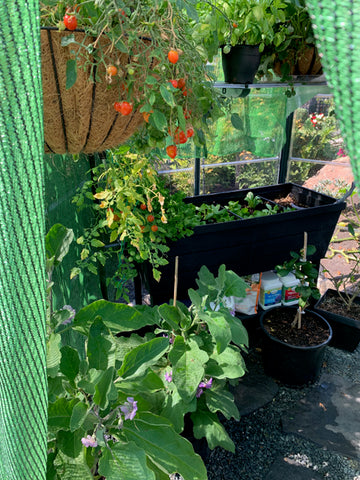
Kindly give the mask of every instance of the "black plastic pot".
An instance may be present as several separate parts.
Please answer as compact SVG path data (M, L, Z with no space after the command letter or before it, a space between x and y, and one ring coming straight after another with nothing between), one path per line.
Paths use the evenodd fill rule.
M275 307L261 313L260 318L260 325L263 335L262 355L263 357L264 370L266 374L280 381L286 385L292 386L301 385L314 382L319 377L322 365L325 348L329 343L332 337L332 329L328 322L320 315L313 311L307 311L318 318L319 322L325 323L329 330L329 337L324 343L314 346L297 346L286 343L269 334L264 327L264 323L267 315L272 312L286 308L294 310L294 317L297 307Z
M322 316L329 322L333 330L333 336L331 342L331 346L353 352L360 342L360 318L357 319L333 313L328 311L323 308L323 304L326 298L330 296L337 296L339 295L337 291L332 289L328 289L314 306L314 311L318 312ZM356 297L354 303L360 305L360 297Z
M260 63L259 45L237 45L232 47L228 53L224 53L224 47L222 47L222 63L225 81L226 83L243 84L252 84Z
M300 251L303 245L304 230L308 233L308 244L316 246L316 252L310 259L317 264L325 255L339 217L341 212L346 206L345 202L294 184L289 183L256 188L187 198L186 201L199 205L203 203L225 205L230 200L243 200L250 190L255 194L271 200L280 196L285 196L291 193L302 204L307 205L307 208L264 217L251 218L223 223L204 225L195 227L193 235L168 244L171 250L167 253L169 264L161 268L162 276L159 283L154 280L151 273L151 266L141 264L139 268L143 284L150 294L154 305L168 302L173 296L175 256L179 256L178 300L187 299L188 288L197 288L196 281L197 274L202 265L206 265L212 273L216 274L220 265L225 264L226 268L234 271L239 275L247 275L273 269L277 265L289 259L290 251Z

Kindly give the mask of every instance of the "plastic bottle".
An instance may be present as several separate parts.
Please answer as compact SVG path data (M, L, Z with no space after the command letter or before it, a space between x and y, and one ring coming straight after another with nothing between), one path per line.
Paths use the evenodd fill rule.
M299 294L295 290L296 287L300 282L292 272L287 275L279 278L282 284L282 305L294 305L298 303Z
M282 291L282 283L276 273L269 271L262 274L259 303L261 307L265 310L273 307L281 305Z

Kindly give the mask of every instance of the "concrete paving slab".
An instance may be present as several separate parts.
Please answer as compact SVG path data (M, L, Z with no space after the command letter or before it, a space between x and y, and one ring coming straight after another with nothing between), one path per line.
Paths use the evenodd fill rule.
M265 476L264 480L289 480L287 479L296 480L322 480L323 476L311 469L297 464L293 461L287 458L281 457L277 458L271 467L269 473Z
M278 392L279 388L277 384L271 378L266 376L267 375L250 373L241 378L238 385L232 389L236 406L239 410L241 416L247 415L259 409L271 401Z
M284 433L295 433L320 445L331 451L360 460L360 384L354 384L345 378L335 375L323 374L318 385L311 390L307 394L292 411L288 412L282 419Z

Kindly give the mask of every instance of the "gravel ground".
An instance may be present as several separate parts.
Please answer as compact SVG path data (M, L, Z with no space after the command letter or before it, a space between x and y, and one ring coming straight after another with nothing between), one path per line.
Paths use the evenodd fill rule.
M207 467L209 480L264 480L274 460L280 456L288 458L293 463L311 468L326 479L331 480L360 480L360 463L353 460L324 449L309 440L290 434L283 434L281 426L281 417L291 410L292 405L296 404L306 393L310 387L296 388L288 388L281 385L278 393L270 403L251 414L241 418L240 422L224 421L224 425L236 446L235 455L219 448L209 451L205 462ZM344 376L353 382L360 383L360 345L355 352L351 353L328 347L325 355L323 372L327 373ZM256 367L256 363L260 361L257 352L249 353L247 361Z

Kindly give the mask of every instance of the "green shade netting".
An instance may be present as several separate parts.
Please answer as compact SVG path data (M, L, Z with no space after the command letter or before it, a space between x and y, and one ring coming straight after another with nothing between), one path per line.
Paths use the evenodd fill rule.
M38 16L39 6L37 0L1 0L0 5L0 231L0 439L0 480L30 480L45 479L46 467L47 401L45 335L45 290L43 172L42 158L43 150L42 95L40 51Z
M311 16L318 48L322 58L322 63L328 85L334 96L336 114L351 162L353 172L356 184L360 186L360 57L359 53L360 41L360 2L355 0L307 0L307 5Z
M49 154L44 157L45 171L45 196L46 230L48 231L52 225L59 223L74 230L75 239L84 234L84 229L90 226L94 221L94 217L90 212L90 208L80 211L73 202L73 197L86 181L90 179L89 171L90 167L89 157L81 155L78 161L74 161L73 157L65 155L55 155ZM70 280L70 272L80 258L82 247L74 241L69 248L69 252L58 267L54 270L53 277L54 284L52 292L53 304L54 309L60 309L65 305L70 305L77 311L84 306L97 299L102 298L101 285L101 276L93 274L84 269L81 274ZM98 160L93 158L94 162Z

